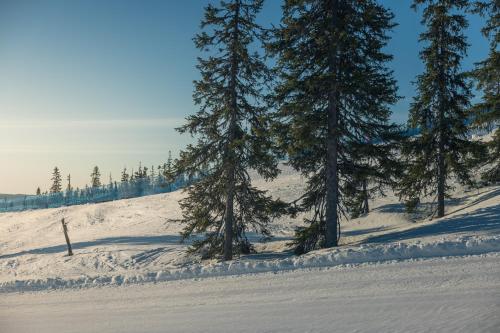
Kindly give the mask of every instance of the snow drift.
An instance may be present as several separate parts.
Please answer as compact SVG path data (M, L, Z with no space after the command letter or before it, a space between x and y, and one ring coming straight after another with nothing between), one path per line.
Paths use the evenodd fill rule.
M441 257L476 255L494 252L500 252L500 236L488 237L477 237L471 236L450 240L442 240L437 242L427 243L418 242L413 244L403 243L397 243L382 245L362 245L358 247L341 248L313 252L303 256L271 260L237 260L227 263L221 262L201 264L193 264L183 268L139 274L86 276L74 279L56 278L19 280L0 283L0 292L23 291L31 291L35 290L112 285L123 285L150 282L159 282L176 280L226 276L254 273L272 272L343 265L369 263L386 261Z

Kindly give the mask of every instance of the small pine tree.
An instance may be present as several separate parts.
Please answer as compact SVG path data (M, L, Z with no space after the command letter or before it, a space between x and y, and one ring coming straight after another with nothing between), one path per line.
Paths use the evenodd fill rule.
M500 3L498 0L476 1L474 12L478 13L487 18L486 24L482 30L483 35L489 40L490 44L488 57L484 60L476 64L476 68L472 73L477 85L477 89L484 93L480 102L473 106L473 111L475 115L475 120L474 125L481 128L493 128L497 127L492 140L488 144L490 153L486 162L490 164L483 176L485 179L496 182L500 181L500 129L497 128L500 126L500 52L498 47L500 40Z
M138 171L133 175L136 177L134 177L136 180L141 179L144 177L143 168L141 163L140 161Z
M166 163L164 166L163 171L163 175L168 183L170 184L174 182L175 180L175 174L174 164L172 158L171 151L169 151L168 154L168 158Z
M40 187L37 187L36 194L37 196L41 195L41 191Z
M98 166L95 166L90 176L91 176L91 188L94 189L100 188L101 186L100 176L101 176Z
M67 179L68 184L67 185L66 191L67 193L71 193L73 190L71 183L71 176L72 175L68 174Z
M142 196L144 194L146 178L147 178L147 167L142 167L142 163L139 163L139 166L138 171L132 174L130 181L133 183L133 189L135 193L134 195L138 196Z
M163 175L164 171L164 165L158 165L157 170L157 177L156 182L161 185L159 186L164 186L165 182L165 179Z
M125 166L124 168L121 175L121 182L125 183L129 181L129 173L128 175L127 170Z
M50 193L56 194L54 193L60 193L62 190L62 183L60 171L58 167L56 166L53 171L52 178L51 177L52 183L52 185L50 189Z
M199 58L197 67L201 73L201 79L195 82L194 102L201 107L198 113L187 118L187 124L178 129L180 133L187 133L198 136L197 144L190 145L181 153L176 165L178 174L183 174L192 179L200 172L203 166L207 166L204 177L199 179L187 189L187 197L180 203L183 213L182 223L186 225L182 233L183 240L198 232L205 233L206 238L193 242L192 250L205 249L205 257L214 257L222 253L224 260L231 260L234 253L248 253L252 248L245 234L250 229L269 236L268 224L273 216L277 215L280 203L273 200L263 191L252 186L248 171L251 167L267 179L275 177L278 173L276 158L271 152L272 143L268 133L269 115L262 103L262 83L270 78L268 70L260 54L250 52L255 43L262 41L262 29L256 22L256 15L262 8L262 0L232 0L221 2L219 7L208 4L201 26L204 30L193 39L198 49L209 52L207 58Z
M470 183L470 171L472 164L471 154L482 149L468 139L468 129L466 124L470 116L468 111L471 94L471 87L466 78L466 73L462 72L460 63L466 53L467 45L464 29L468 26L466 17L461 13L468 5L467 0L414 0L413 9L424 4L422 24L428 29L420 35L420 41L425 42L424 50L419 54L425 65L425 72L417 77L417 94L410 109L409 126L420 130L419 134L408 141L403 150L408 167L400 184L400 196L409 202L409 207L413 207L419 202L421 195L437 197L437 216L442 217L445 213L445 198L450 188L448 180L453 176L463 183Z
M155 169L153 165L152 164L150 171L149 180L152 186L154 183L156 178Z

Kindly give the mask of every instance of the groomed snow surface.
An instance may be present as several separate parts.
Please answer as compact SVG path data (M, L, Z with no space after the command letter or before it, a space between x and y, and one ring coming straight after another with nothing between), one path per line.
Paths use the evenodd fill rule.
M0 331L21 333L86 332L154 333L173 332L354 332L446 332L454 333L497 332L500 322L500 267L498 253L479 256L431 259L300 270L285 272L240 275L231 277L183 280L121 287L100 287L81 290L69 289L47 292L2 294L0 298Z
M181 216L178 202L184 195L181 191L133 199L98 204L0 214L0 332L195 332L199 331L214 332L307 332L418 332L437 331L460 332L497 332L500 325L500 185L467 191L458 186L448 203L446 218L430 220L405 214L403 206L391 193L371 201L371 212L366 216L342 223L342 246L336 249L315 251L300 257L293 256L288 245L296 226L301 225L303 216L293 219L286 216L273 222L273 239L263 240L251 233L257 252L230 262L204 261L184 254L189 243L180 244L179 232L183 227L174 221ZM282 176L269 184L256 177L255 184L287 202L296 199L303 189L304 179L284 166ZM74 256L68 258L61 223L63 217L68 221Z

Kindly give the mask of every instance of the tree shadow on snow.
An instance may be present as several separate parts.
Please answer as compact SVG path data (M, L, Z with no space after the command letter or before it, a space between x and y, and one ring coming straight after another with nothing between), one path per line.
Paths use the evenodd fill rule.
M468 232L468 233L481 232L496 234L500 234L500 205L477 209L476 211L444 219L433 224L425 225L408 230L398 231L382 235L370 237L363 241L363 243L379 243L399 241L404 240L428 236Z
M288 251L280 252L259 252L245 255L241 255L242 259L249 260L267 260L282 259L287 258L293 255L293 251L289 250Z
M479 194L470 192L470 194L459 198L451 198L446 200L446 206L451 207L461 205L468 201L471 197L475 197L480 196L465 206L458 209L447 214L455 213L492 198L500 195L500 188L488 192ZM387 204L377 207L372 210L377 211L384 213L405 213L405 205L401 202L395 203ZM435 207L436 203L424 202L419 204L420 210L424 211L428 211Z
M449 214L453 214L466 209L483 202L487 200L491 199L497 196L500 196L500 188L493 190L492 191L482 195L465 206L458 209L454 211L447 213ZM470 197L469 195L467 198ZM475 195L470 195L473 196Z
M392 228L386 227L372 227L374 228L370 228L355 230L345 230L347 231L342 230L341 235L344 236L357 236L366 234L371 233L385 231L390 229Z
M154 245L159 244L163 245L168 244L172 244L179 245L181 238L177 235L165 235L163 236L136 236L110 237L89 241L72 243L73 250L83 249L88 247L105 245L118 244L143 245ZM7 259L26 254L47 254L58 253L67 251L67 246L65 245L59 245L29 250L22 251L15 253L3 255L0 255L0 259Z

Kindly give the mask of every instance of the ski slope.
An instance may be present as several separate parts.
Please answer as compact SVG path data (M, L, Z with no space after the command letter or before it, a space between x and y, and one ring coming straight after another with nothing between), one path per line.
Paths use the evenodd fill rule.
M196 257L188 257L185 253L188 243L181 244L179 234L182 226L173 220L181 217L178 201L183 197L183 191L104 203L40 210L0 214L0 292L39 290L54 288L89 287L103 285L119 285L232 275L335 266L347 264L445 256L475 255L500 251L500 186L494 186L466 192L458 187L453 199L448 202L448 215L441 219L413 221L412 217L404 213L403 205L390 193L385 197L377 198L371 202L372 211L369 215L342 223L342 248L316 251L301 257L293 256L287 244L291 239L296 226L301 225L303 216L292 219L286 216L273 222L272 228L275 238L264 241L256 235L250 235L256 246L257 253L242 257L232 262L201 261ZM282 167L283 172L277 179L268 183L255 176L255 184L285 201L292 201L301 195L305 180L287 167ZM61 223L63 217L69 222L69 236L73 245L74 256L68 258Z
M82 332L119 333L156 332L348 332L434 332L466 333L497 332L500 325L500 276L499 253L485 255L377 263L259 274L249 274L223 278L212 278L127 286L103 287L81 290L70 289L54 291L3 294L0 298L0 331L20 333L34 332L43 333L61 332L70 333Z

